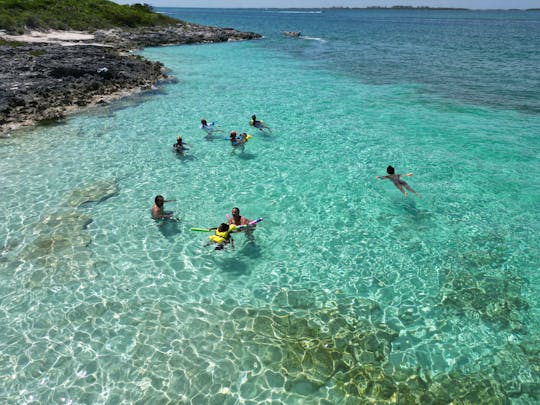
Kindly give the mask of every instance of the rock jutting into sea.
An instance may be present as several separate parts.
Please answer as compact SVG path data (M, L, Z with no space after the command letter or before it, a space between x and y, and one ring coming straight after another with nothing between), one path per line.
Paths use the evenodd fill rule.
M99 30L91 33L61 31L49 32L33 32L27 35L11 36L0 32L0 128L0 136L20 127L63 118L67 114L83 107L105 102L129 94L149 89L158 81L167 77L161 63L146 60L127 51L150 46L234 41L261 38L259 34L242 32L229 28L209 27L185 23L169 27L152 28Z

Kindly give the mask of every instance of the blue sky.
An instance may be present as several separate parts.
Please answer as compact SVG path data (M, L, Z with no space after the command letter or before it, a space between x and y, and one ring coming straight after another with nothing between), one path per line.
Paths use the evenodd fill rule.
M256 8L274 7L281 8L295 7L302 8L310 8L340 6L355 7L378 6L406 5L415 6L448 7L459 7L477 9L540 8L540 0L140 0L136 1L128 0L113 0L120 4L147 3L157 7L194 7L215 8L236 7L241 8L245 7Z

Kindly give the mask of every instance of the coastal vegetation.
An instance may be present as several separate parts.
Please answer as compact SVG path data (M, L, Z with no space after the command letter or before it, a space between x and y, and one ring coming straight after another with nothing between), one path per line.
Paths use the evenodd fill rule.
M120 5L107 0L0 0L0 28L10 33L21 33L30 29L45 30L49 29L64 30L89 30L113 28L128 28L178 25L181 21L153 11L152 7L146 4Z

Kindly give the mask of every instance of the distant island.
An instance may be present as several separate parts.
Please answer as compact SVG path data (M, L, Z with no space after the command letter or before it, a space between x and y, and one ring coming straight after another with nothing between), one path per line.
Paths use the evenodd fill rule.
M445 7L414 6L400 5L396 5L392 6L373 6L359 7L341 6L300 8L296 7L284 8L264 8L270 10L295 10L299 11L304 10L418 10L422 11L426 10L441 11L540 11L540 8L520 9L511 8L507 9L473 9L467 8Z
M151 88L156 82L168 78L164 66L158 62L149 61L127 51L152 46L233 41L261 38L259 34L239 31L229 28L212 27L189 23L154 12L153 8L146 4L120 5L107 0L0 0L0 116L0 137L19 127L58 120L82 107L105 103L119 97Z
M396 5L394 6L378 6L356 7L330 7L327 9L340 9L363 10L436 10L441 11L439 10L448 11L450 10L455 11L468 11L471 9L465 8L460 8L438 7L418 6Z

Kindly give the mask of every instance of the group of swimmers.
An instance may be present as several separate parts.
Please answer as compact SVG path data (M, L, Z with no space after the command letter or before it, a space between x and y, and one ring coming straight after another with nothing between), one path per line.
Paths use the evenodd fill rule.
M228 219L228 223L222 223L218 227L208 228L207 231L214 231L214 234L209 237L210 241L216 244L216 250L222 250L227 244L235 245L230 233L244 231L248 239L253 240L253 231L257 221L251 221L245 217L240 215L240 211L238 207L234 207L231 212L232 216L227 215ZM155 197L154 204L151 210L151 215L154 220L169 221L177 221L173 212L164 210L164 204L168 202L175 202L175 199L167 200L161 195ZM229 140L232 147L244 151L244 145L252 136L244 132L239 134L234 130L230 132ZM200 128L205 131L207 138L215 133L224 132L223 130L217 127L216 122L210 122L202 118ZM271 133L271 128L253 114L249 123L249 125L262 131L268 130ZM178 136L172 150L181 155L189 149L183 141L182 136Z
M246 237L253 242L253 231L256 226L256 223L263 219L260 218L255 221L251 221L245 217L240 215L240 210L237 206L231 209L231 216L227 215L228 221L221 223L218 227L207 228L207 231L214 231L213 235L209 236L209 243L215 243L215 250L221 250L229 244L234 248L234 240L231 234L237 232L245 231ZM421 198L421 195L409 186L407 182L401 180L401 176L405 176L409 177L413 175L412 173L398 174L390 164L387 168L387 175L383 176L376 176L376 179L390 179L398 189L406 196L408 196L407 190L411 191ZM164 211L164 203L177 201L174 199L167 200L161 195L155 196L155 203L151 210L152 218L156 220L171 220L176 221L177 219L173 217L173 211ZM191 230L205 230L197 228Z
M245 144L252 136L244 132L239 134L233 129L229 134L229 141L234 150L240 150L243 152L245 148ZM201 121L200 128L205 132L207 137L211 137L214 133L225 132L218 127L216 122L208 122L204 117ZM268 130L270 133L272 129L263 122L265 121L258 120L255 114L253 114L249 123L249 125L262 131ZM173 143L173 149L177 154L182 155L189 149L183 141L182 136L178 136L174 145Z
M215 250L220 250L229 244L234 247L234 241L231 234L235 232L245 231L248 238L252 239L252 234L256 221L251 221L240 215L240 208L234 207L231 212L232 216L227 215L229 221L220 224L219 226L206 229L215 233L208 238L211 242L216 244ZM401 177L410 177L414 173L407 173L403 174L395 173L394 167L390 165L387 168L387 175L381 176L375 176L376 179L389 179L407 198L408 194L407 190L412 192L421 198L421 195L417 192L405 181ZM159 195L155 197L155 203L151 210L152 218L156 220L175 220L171 211L164 211L164 203L169 202L174 202L177 200L165 200L163 196ZM234 130L230 132L229 140L233 148L239 148L244 152L244 144L249 140L251 136L243 131L240 135ZM200 128L206 132L207 136L210 136L217 132L224 132L216 126L216 122L212 122L208 123L206 119L201 119L201 123ZM256 114L253 114L249 123L249 125L262 131L267 130L271 132L271 129L263 121L257 120ZM184 143L181 136L177 136L177 142L172 146L176 153L182 153L188 149Z
M234 150L240 150L243 152L245 148L245 144L252 136L244 132L238 134L237 130L232 130L229 134L229 141ZM205 130L207 138L215 133L221 132L225 132L223 130L217 127L216 122L208 122L204 117L201 121L200 127L204 132ZM250 121L249 120L249 125L262 131L269 130L267 131L271 132L271 128L264 123L264 121L258 120L255 114L253 114ZM182 153L185 149L181 149L178 151L175 146L175 151Z
M213 235L209 236L209 242L215 244L215 250L222 250L227 244L234 248L234 240L231 235L232 233L245 231L246 237L253 242L253 232L256 226L256 223L263 219L252 221L244 216L240 215L240 209L237 207L233 207L231 211L231 215L227 215L227 222L221 223L218 227L207 228L207 231L214 231ZM177 219L173 217L174 213L171 211L164 211L164 203L173 202L177 201L174 199L166 200L161 194L155 197L154 205L151 210L151 215L154 220L169 220L176 221Z
M217 227L207 229L210 231L215 231L214 235L209 236L209 240L215 244L215 250L222 250L225 246L229 244L234 248L234 240L231 235L232 233L244 231L247 239L253 241L253 232L257 221L252 221L245 217L240 215L240 210L237 206L231 209L231 216L227 215L227 222L222 223Z

